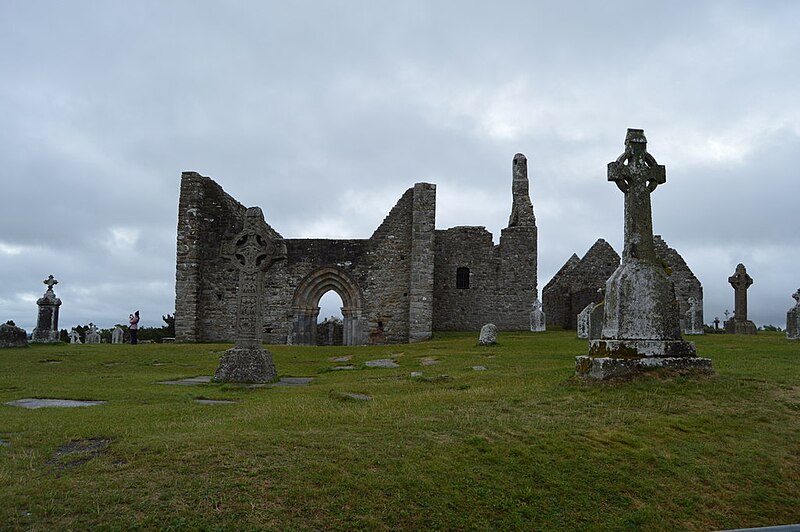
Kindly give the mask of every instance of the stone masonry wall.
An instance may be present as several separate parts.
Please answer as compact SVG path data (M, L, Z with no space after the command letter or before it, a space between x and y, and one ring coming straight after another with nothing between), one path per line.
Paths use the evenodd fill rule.
M703 290L700 282L690 269L685 261L678 252L667 244L660 235L654 235L654 247L656 254L668 267L671 273L670 278L673 282L675 289L675 294L679 304L681 321L681 330L687 330L687 316L690 306L688 301L690 297L695 297L698 301L695 312L696 323L702 328L704 316L703 311Z

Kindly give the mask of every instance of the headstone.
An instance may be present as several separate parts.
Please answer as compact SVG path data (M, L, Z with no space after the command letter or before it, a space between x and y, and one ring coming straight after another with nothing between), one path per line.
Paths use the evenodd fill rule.
M25 330L19 327L17 327L13 321L9 320L4 324L0 325L0 348L21 347L28 347L27 334Z
M537 297L532 305L532 309L530 313L530 332L542 332L546 331L546 319L541 303Z
M589 316L589 340L595 340L600 339L602 336L604 313L604 300L595 305Z
M711 360L697 357L694 344L683 340L681 336L679 308L673 284L655 252L652 225L651 193L666 180L665 166L658 164L652 155L647 152L647 141L642 129L628 129L624 153L615 161L608 164L608 180L614 182L624 195L624 248L621 264L606 282L602 338L590 341L589 355L576 357L576 374L581 377L600 379L635 374L647 369L662 367L679 370L711 370Z
M734 289L735 293L735 307L733 319L729 325L726 321L726 332L736 334L745 334L752 335L756 334L756 327L754 323L747 319L747 290L753 283L753 279L747 273L745 266L740 263L737 266L733 275L729 277L728 281Z
M123 339L124 333L122 327L116 326L112 332L111 336L112 344L123 344Z
M685 314L685 323L684 334L691 335L695 335L704 334L702 320L698 320L698 316L702 316L702 312L698 312L698 308L701 304L698 298L694 297L688 297L688 308Z
M80 334L78 332L75 327L73 327L70 332L68 336L71 344L82 344L82 342L80 338Z
M271 353L263 348L261 340L262 322L262 292L264 275L274 263L286 259L286 246L282 239L275 239L267 230L261 209L257 207L247 208L244 220L243 229L233 240L233 248L225 255L239 271L239 281L237 295L237 311L236 320L237 334L235 346L224 353L215 372L214 380L220 382L266 383L276 380L277 372L272 359Z
M787 314L786 335L788 339L800 340L800 288L792 296L796 301L795 306L788 311Z
M483 346L494 345L496 344L497 336L497 328L493 323L488 323L483 326L480 331L479 339L478 343Z
M719 325L720 321L718 317L715 317L713 321L714 325L714 329L717 330L719 329Z
M577 319L577 338L587 339L589 338L590 316L592 311L595 307L596 303L591 302L578 314Z
M37 326L34 328L31 341L39 343L51 343L59 341L59 332L58 325L59 309L61 305L61 300L57 298L53 290L53 286L58 283L51 274L43 283L48 287L43 297L37 300L37 304L39 308L38 313Z
M100 335L97 330L97 326L90 322L89 328L85 334L85 344L97 344L101 343L101 339Z

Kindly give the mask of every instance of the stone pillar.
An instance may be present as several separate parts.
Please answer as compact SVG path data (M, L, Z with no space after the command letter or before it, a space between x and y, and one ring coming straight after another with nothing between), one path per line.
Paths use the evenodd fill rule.
M753 283L753 279L747 274L745 266L740 263L737 266L733 275L729 277L728 281L734 289L735 293L735 307L732 328L733 334L747 334L752 335L756 334L756 327L754 323L747 319L747 290Z
M711 360L696 357L695 344L681 340L679 308L672 282L655 254L652 228L651 193L666 180L665 166L658 164L652 155L647 152L647 141L642 129L628 129L624 153L615 161L608 164L608 180L614 182L624 195L624 249L621 264L606 283L602 339L590 340L589 355L576 357L576 372L577 376L602 379L634 373L650 368L697 369L707 371L711 369Z
M800 288L792 296L796 301L796 305L787 312L786 337L789 339L800 340Z
M433 291L435 216L435 184L418 183L414 185L413 201L409 291L409 342L415 342L430 339L432 335L433 321Z
M32 332L32 342L41 343L51 343L59 341L59 331L58 326L59 310L62 303L56 296L53 290L53 286L58 283L51 274L43 283L48 287L43 297L37 300L37 304L39 308L38 313L37 325Z
M268 233L261 209L256 207L247 209L243 230L232 240L232 246L227 257L239 271L239 284L237 294L237 313L236 317L237 337L235 346L225 352L214 375L214 380L220 382L266 383L277 379L277 373L270 352L264 349L261 343L263 292L263 276L276 261L287 259L286 247L282 239L275 239ZM312 329L316 334L316 317Z
M537 297L532 305L532 309L530 315L530 332L542 332L546 331L546 318L541 306L541 303Z

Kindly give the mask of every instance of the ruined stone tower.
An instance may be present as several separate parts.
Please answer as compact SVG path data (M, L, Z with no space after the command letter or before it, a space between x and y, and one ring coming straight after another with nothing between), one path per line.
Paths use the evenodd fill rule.
M502 230L499 245L493 245L492 235L483 227L460 227L435 231L436 185L419 182L405 192L370 238L341 240L317 239L284 239L287 259L274 265L261 287L265 299L261 311L262 337L266 343L316 344L320 297L331 289L343 300L343 345L357 345L414 342L430 338L433 330L477 330L489 320L504 330L528 330L530 309L537 295L537 231L530 197L525 156L517 153L512 164L512 210L508 227ZM232 341L235 337L235 311L238 274L225 259L224 250L242 229L246 208L225 192L216 182L195 172L184 172L181 179L176 256L176 340L181 341ZM276 238L283 238L267 224L267 231Z

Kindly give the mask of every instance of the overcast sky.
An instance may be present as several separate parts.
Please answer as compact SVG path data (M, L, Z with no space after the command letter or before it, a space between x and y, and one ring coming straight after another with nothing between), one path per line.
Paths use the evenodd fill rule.
M650 153L667 169L667 182L652 193L654 230L682 255L704 286L706 323L733 306L733 290L726 280L741 261L755 281L749 292L749 317L757 323L783 326L800 280L799 181L800 177L800 3L791 1L651 2L383 2L374 0L327 2L206 1L0 1L0 317L33 331L45 277L54 275L62 302L60 328L93 322L103 327L126 322L129 313L140 308L144 326L162 326L161 315L174 312L175 246L180 174L188 169L211 177L245 206L261 206L268 223L286 238L368 238L406 189L422 181L437 183L437 228L483 224L498 238L511 209L511 161L516 152L526 153L539 235L539 290L574 252L582 256L598 237L622 251L623 194L606 179L606 164L623 152L626 127L645 128Z

